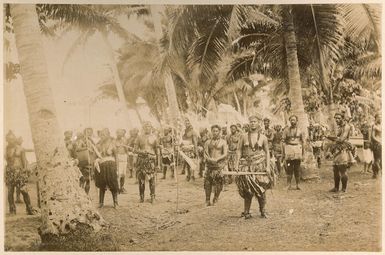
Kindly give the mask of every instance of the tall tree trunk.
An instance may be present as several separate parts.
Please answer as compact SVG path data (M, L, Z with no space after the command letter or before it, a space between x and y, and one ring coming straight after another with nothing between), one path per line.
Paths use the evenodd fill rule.
M248 104L247 92L244 92L242 96L243 98L242 97L243 101L243 114L246 119L248 116L247 108Z
M284 36L285 45L288 69L288 77L290 89L289 94L289 98L291 102L291 108L292 114L295 114L298 118L298 126L301 131L305 135L305 139L307 142L307 134L308 136L307 128L309 124L307 116L304 110L304 106L302 96L302 92L297 52L296 37L294 27L292 12L292 5L285 5L283 8L283 14ZM305 158L302 169L303 169L302 175L303 179L318 178L319 176L314 158L312 153L312 149L309 143L305 142L306 143L305 150L306 148Z
M91 201L79 184L80 172L70 159L58 124L52 92L50 86L38 21L35 5L27 4L11 4L11 11L18 55L29 117L33 142L37 159L41 201L41 210L42 224L38 230L43 242L55 235L62 236L71 231L85 226L90 227L95 231L99 231L105 223L101 216L92 205Z
M141 124L143 124L143 120L138 109L137 110L137 106L134 106L134 109L137 116Z
M170 72L166 72L164 75L164 82L167 96L170 113L169 114L170 117L173 125L176 127L177 124L177 120L179 116L179 110L176 93L174 83ZM152 4L150 7L154 25L155 33L159 50L159 55L161 51L161 48L160 41L163 35L161 24L160 7L161 6L157 5Z
M241 108L239 100L237 95L234 89L233 94L236 102L237 108L237 110L240 114L241 112Z
M132 128L133 126L131 125L132 121L130 121L128 110L127 101L124 92L122 83L120 77L116 62L114 55L113 49L109 41L106 33L101 33L103 40L105 44L110 61L110 66L112 70L113 77L119 100L121 107L123 111L125 122L128 128ZM138 118L142 125L142 121L140 117Z

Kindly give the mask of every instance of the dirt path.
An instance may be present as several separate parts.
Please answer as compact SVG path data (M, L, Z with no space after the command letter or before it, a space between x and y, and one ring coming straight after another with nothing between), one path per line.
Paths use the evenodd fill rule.
M110 192L106 194L105 207L100 210L106 220L111 223L111 231L116 238L122 251L161 251L165 250L184 251L212 250L227 251L272 251L379 251L381 247L381 191L380 180L373 180L370 175L359 173L359 165L350 170L348 192L335 195L326 191L332 187L332 173L329 167L322 167L321 172L321 181L303 183L301 191L284 191L284 179L271 191L267 193L268 202L267 207L269 219L258 218L258 203L253 200L252 211L253 218L247 221L239 217L243 207L243 203L237 192L235 184L228 185L221 195L219 203L215 206L205 207L204 202L203 179L198 179L193 183L184 181L184 176L180 175L178 205L176 201L177 186L174 180L158 180L156 193L158 198L154 204L149 203L149 191L147 186L145 203L139 203L138 188L133 179L128 179L126 187L129 193L119 196L120 207L116 210L112 208L112 199ZM36 231L39 221L38 217L24 215L23 205L18 205L18 211L23 215L13 216L6 215L6 230L5 245L7 250L25 250L39 238ZM91 194L96 207L98 198L96 189L92 187Z

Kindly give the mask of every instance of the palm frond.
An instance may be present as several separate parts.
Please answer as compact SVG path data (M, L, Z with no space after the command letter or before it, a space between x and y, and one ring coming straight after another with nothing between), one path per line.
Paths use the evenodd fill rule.
M377 4L344 4L340 6L342 13L343 11L344 18L346 22L346 34L354 38L367 40L368 41L370 40L372 35L377 45L378 51L380 51L381 33L380 35L381 19L381 5Z

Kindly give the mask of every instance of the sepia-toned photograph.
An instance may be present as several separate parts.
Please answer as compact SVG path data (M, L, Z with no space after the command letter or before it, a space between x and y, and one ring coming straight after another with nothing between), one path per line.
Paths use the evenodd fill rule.
M149 251L286 252L293 251L316 252L382 252L382 33L382 4L354 3L314 4L289 4L106 4L3 3L3 10L3 234L3 252L80 251L111 251L130 252Z

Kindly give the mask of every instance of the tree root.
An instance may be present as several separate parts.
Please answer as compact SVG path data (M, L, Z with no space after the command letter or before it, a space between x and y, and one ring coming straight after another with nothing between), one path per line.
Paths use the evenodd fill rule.
M119 251L119 246L112 234L108 232L108 229L104 229L98 232L95 232L92 227L86 224L78 223L75 229L73 229L66 234L58 235L47 233L49 234L42 234L39 228L39 234L41 237L41 243L39 249L41 251Z

